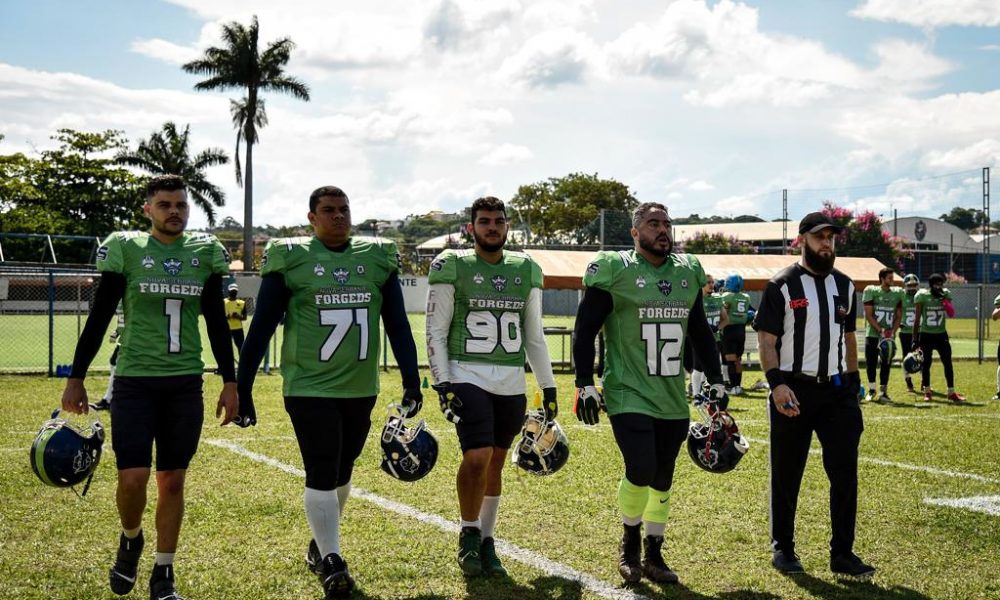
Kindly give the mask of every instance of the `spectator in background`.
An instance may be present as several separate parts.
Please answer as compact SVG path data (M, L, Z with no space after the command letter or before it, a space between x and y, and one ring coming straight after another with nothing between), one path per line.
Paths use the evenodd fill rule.
M246 300L236 298L239 292L238 286L235 282L230 284L227 289L228 295L224 303L225 307L225 311L228 322L230 333L237 350L237 355L241 352L244 341L244 334L242 324L247 318Z

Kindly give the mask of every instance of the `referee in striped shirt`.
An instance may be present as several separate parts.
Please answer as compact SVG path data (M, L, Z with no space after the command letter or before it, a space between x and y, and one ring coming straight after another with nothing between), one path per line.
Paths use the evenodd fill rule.
M770 434L770 519L774 568L787 575L805 571L795 552L794 525L798 496L814 431L821 443L823 463L830 482L830 509L832 530L830 569L835 573L865 578L876 571L853 553L857 509L858 469L858 449L864 425L859 404L860 379L855 335L857 311L854 282L834 267L836 235L843 230L822 213L813 212L800 221L799 233L802 237L800 261L779 272L767 285L753 325L758 334L760 359L771 390L769 406Z

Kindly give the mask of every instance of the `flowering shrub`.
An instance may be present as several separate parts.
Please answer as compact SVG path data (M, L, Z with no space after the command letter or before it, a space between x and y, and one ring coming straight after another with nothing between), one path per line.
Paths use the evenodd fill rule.
M689 239L681 245L684 252L695 254L752 254L758 251L756 247L746 242L741 241L734 236L717 233L710 234L704 231L698 231Z

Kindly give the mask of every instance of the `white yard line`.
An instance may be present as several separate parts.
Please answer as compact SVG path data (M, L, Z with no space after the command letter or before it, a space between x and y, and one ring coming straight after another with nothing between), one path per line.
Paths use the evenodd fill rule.
M502 540L497 540L497 549L499 553L531 567L551 575L578 582L586 589L603 598L627 600L649 600L645 596L622 589L565 565L551 560L540 554ZM457 523L439 516L423 512L411 506L385 498L359 488L352 488L351 495L367 501L386 510L408 517L450 533L458 533L460 529ZM221 439L205 439L206 443L235 453L254 461L262 463L299 478L304 478L305 474L302 469L282 462L266 455L251 451L236 443Z
M896 462L875 458L859 456L859 462L913 471L921 472L955 478L962 478L987 483L996 484L1000 484L1000 479L988 477L980 475L961 472L942 469L921 465L916 465ZM748 438L752 444L758 444L769 445L768 440L753 438ZM822 455L822 449L810 449L810 454L817 455Z
M974 497L954 498L925 498L924 502L928 504L943 506L983 513L995 516L1000 516L1000 496L972 496Z

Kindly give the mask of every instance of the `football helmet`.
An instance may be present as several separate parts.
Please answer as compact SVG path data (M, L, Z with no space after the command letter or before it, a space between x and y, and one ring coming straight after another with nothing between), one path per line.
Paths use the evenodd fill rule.
M727 276L725 282L725 286L726 290L736 293L742 291L743 285L743 277L738 274L734 273Z
M903 367L905 372L909 374L915 374L921 371L924 358L922 350L918 348L918 349L911 352L906 355L903 360Z
M34 439L31 447L30 456L32 470L43 483L57 487L72 487L86 480L84 489L81 495L85 495L101 457L105 433L103 426L96 419L86 426L73 423L59 416L60 410L56 409L49 420L44 423Z
M570 452L568 439L556 420L546 421L543 409L529 411L525 416L520 439L515 446L511 458L512 463L533 474L543 476L553 474L563 467L568 460Z
M687 444L688 453L695 465L707 471L715 473L724 473L733 470L749 449L749 441L740 433L735 421L729 413L719 408L717 401L711 399L701 392L695 396L694 405L703 419L690 423Z
M891 362L894 358L896 354L896 346L895 341L891 338L882 337L878 344L878 350L880 361L884 364L891 364Z
M415 426L409 424L405 418L402 406L390 405L390 413L381 434L381 442L382 456L381 467L383 471L400 480L410 482L419 480L429 473L435 465L438 454L438 443L426 426L425 420L421 420Z

